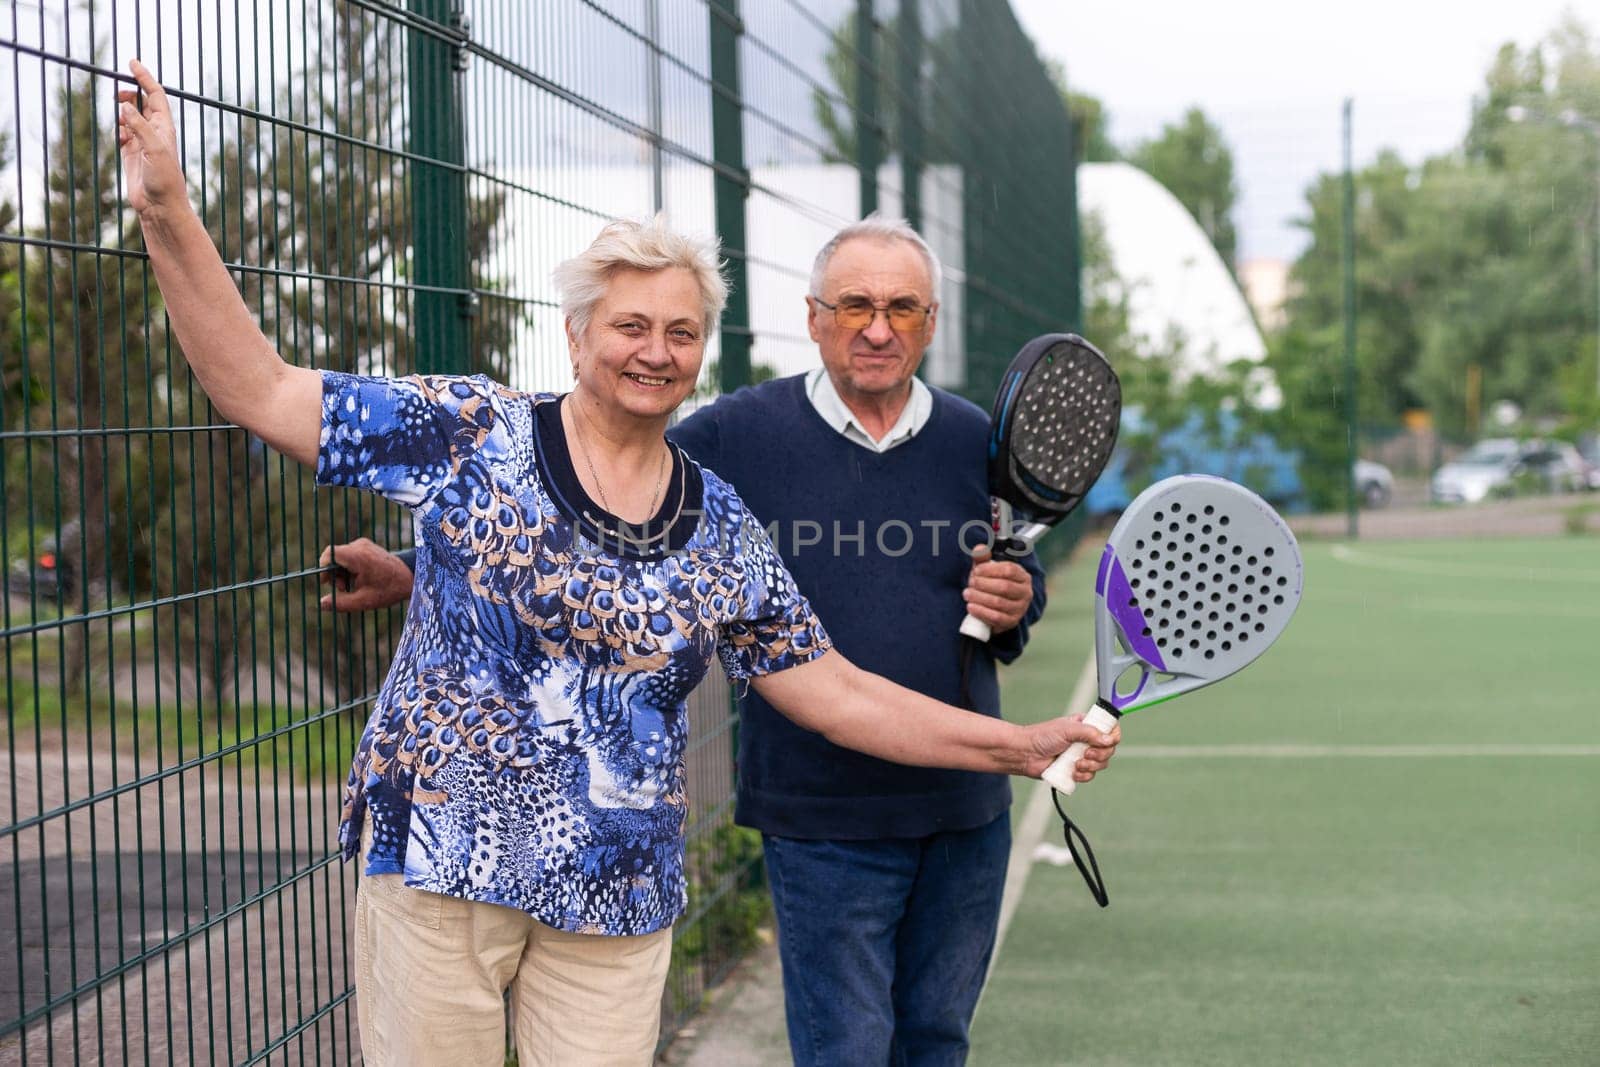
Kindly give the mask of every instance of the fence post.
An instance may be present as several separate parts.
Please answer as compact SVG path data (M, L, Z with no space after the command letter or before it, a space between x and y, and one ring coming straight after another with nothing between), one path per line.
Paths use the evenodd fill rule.
M1347 535L1351 541L1359 537L1358 504L1354 471L1357 454L1357 422L1358 380L1356 370L1356 334L1357 322L1355 258L1355 189L1353 173L1352 132L1352 99L1346 98L1343 105L1343 189L1342 256L1345 413L1347 443L1345 464Z
M1082 266L1082 230L1078 196L1077 171L1081 156L1080 135L1068 112L1063 127L1065 142L1063 184L1065 188L1066 210L1064 220L1068 230L1067 262L1064 266L1064 279L1068 291L1065 316L1072 329L1080 332L1085 329ZM1063 112L1067 111L1066 101L1057 96L1042 106L1058 105Z
M899 102L895 112L898 118L898 141L901 158L902 215L920 233L922 223L921 183L923 164L924 140L921 72L923 52L920 0L901 0L898 40L899 46L898 64Z
M646 0L645 7L646 36L649 43L648 62L648 109L651 139L650 151L652 186L652 210L657 214L665 209L664 173L662 94L663 87L662 70L662 42L660 26L660 0Z
M408 35L409 81L409 149L417 158L410 167L413 244L413 336L414 370L423 373L463 373L469 368L469 316L473 306L468 259L468 221L464 123L462 119L459 76L465 60L466 22L459 0L408 0L408 11L434 25L431 29L412 27Z
M991 175L982 164L989 157L983 135L990 131L969 116L951 109L951 139L962 175L961 194L963 261L966 274L963 329L967 368L966 383L959 391L968 399L986 408L992 401L993 384L999 382L1008 355L997 353L995 338L997 325L991 293L983 284L990 272L988 249L989 211L998 200ZM976 0L958 0L957 54L984 55L986 46L992 49L995 43L983 33L984 18ZM980 71L971 63L939 71L940 78L955 83L938 85L946 101L965 101L970 106L980 99Z
M716 222L727 263L730 292L720 323L720 390L727 393L749 383L751 338L749 319L746 218L750 179L744 161L742 120L743 116L738 53L743 26L739 13L739 0L709 0L707 7L710 37L713 151L716 167L714 183Z
M856 18L856 98L854 102L860 214L864 217L878 208L878 174L882 157L882 141L878 120L877 37L872 0L858 0Z

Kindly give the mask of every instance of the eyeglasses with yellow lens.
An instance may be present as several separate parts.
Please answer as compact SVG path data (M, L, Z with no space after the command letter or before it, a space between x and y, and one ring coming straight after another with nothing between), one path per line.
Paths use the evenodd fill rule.
M887 304L877 304L859 297L847 297L834 304L812 296L816 304L831 311L838 326L845 329L863 329L868 327L880 311L884 313L891 327L899 332L912 332L922 328L933 310L932 306L922 306L909 299L896 300Z

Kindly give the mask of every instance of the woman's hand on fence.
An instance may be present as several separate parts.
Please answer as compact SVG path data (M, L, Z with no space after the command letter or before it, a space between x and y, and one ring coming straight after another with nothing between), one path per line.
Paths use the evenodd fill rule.
M324 548L319 561L320 566L331 568L319 577L319 581L332 586L337 592L320 597L321 610L343 612L358 612L382 609L409 600L414 582L413 573L402 559L369 539L362 537L351 542Z
M118 138L126 179L127 197L131 207L142 216L152 211L159 212L178 204L187 205L187 190L178 158L176 134L170 103L161 85L142 63L134 59L129 67L140 89L118 91ZM139 104L140 92L144 96L142 113Z

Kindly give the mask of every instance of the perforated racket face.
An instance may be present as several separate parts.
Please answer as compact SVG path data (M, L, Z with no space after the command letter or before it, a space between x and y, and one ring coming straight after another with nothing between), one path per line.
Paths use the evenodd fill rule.
M1006 461L994 493L1037 517L1042 513L1065 514L1080 501L1103 469L1115 445L1121 412L1120 383L1108 362L1094 347L1075 335L1052 335L1032 341L1019 355L1005 381L996 414L996 426L1001 435ZM1019 377L1014 375L1019 363L1026 360Z
M1290 529L1268 504L1248 489L1222 479L1188 475L1164 480L1147 489L1125 511L1108 540L1097 579L1097 653L1102 701L1125 712L1204 686L1235 673L1257 658L1285 629L1302 596L1303 560ZM1128 668L1137 666L1143 672L1135 685Z

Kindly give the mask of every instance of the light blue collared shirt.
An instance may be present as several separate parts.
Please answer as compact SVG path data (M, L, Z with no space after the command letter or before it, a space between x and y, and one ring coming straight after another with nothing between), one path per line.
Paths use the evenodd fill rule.
M911 378L911 394L897 421L880 440L875 440L867 433L839 395L825 368L819 367L808 373L805 385L808 398L819 415L835 430L853 442L879 453L885 452L912 439L927 424L932 412L932 397L930 389L918 378Z

